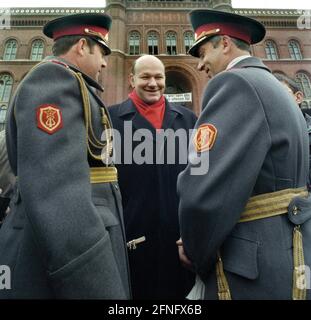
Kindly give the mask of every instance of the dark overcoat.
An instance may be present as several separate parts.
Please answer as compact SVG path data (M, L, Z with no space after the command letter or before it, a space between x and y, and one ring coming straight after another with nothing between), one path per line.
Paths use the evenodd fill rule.
M27 74L17 90L8 112L7 129L7 148L11 166L18 179L11 204L11 211L0 230L0 265L7 265L11 271L11 290L0 290L0 298L69 298L124 299L130 298L127 254L122 214L121 197L117 182L91 184L90 175L90 167L103 167L103 162L91 158L87 146L88 135L85 124L85 117L79 83L70 70L81 73L86 85L86 96L90 98L93 132L100 142L103 129L100 107L106 108L95 92L100 86L88 76L61 59L50 58L54 61L46 61ZM58 117L52 115L49 119L57 123L61 119L61 125L55 133L49 134L40 128L44 122L38 113L44 105L58 107L60 111Z
M222 72L213 78L209 83L203 97L203 110L196 125L197 129L203 124L211 124L218 130L214 142L209 140L210 151L198 153L194 146L199 142L198 136L192 140L190 148L190 158L194 160L207 154L209 158L207 173L193 175L193 169L200 165L189 164L178 180L178 190L180 198L180 205L179 209L182 239L187 256L192 260L195 269L205 283L205 299L217 299L217 286L215 273L216 253L220 249L224 270L231 292L232 299L291 299L293 283L293 230L296 225L288 219L293 212L250 222L238 223L249 197L290 188L305 187L309 165L308 136L304 118L287 91L275 78L258 58L250 57L238 63L233 69ZM305 264L310 267L311 263L311 219L310 200L304 200L297 204L299 221L303 237ZM306 292L310 298L310 290ZM203 146L209 147L204 141Z
M180 236L178 220L178 200L176 192L177 175L185 168L187 161L187 150L189 130L193 128L196 118L193 112L183 107L170 104L166 101L166 108L162 127L168 135L165 139L161 140L155 129L137 110L130 99L122 103L108 108L114 128L119 130L121 138L121 148L116 148L118 154L122 153L122 158L116 160L123 203L126 234L128 241L145 235L146 241L138 245L136 249L129 252L133 299L169 299L184 298L191 286L193 276L180 265L176 243ZM145 153L140 148L143 140L146 146L146 158L148 163L141 163L135 155ZM179 128L182 139L174 139L174 135ZM132 164L129 164L129 156L133 158ZM158 164L156 164L156 155L158 155ZM175 147L171 141L176 141ZM131 142L133 135L135 141ZM146 129L149 134L144 134ZM175 160L171 158L176 156Z

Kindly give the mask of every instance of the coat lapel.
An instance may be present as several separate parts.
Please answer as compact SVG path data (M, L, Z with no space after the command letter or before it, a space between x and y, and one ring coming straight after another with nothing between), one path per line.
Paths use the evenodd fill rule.
M131 100L127 98L127 100L120 104L118 114L119 117L125 121L132 121L133 128L137 129L149 129L152 134L153 141L156 136L156 131L154 127L139 113ZM169 128L173 128L174 122L178 114L182 114L181 110L177 107L171 104L165 99L166 104L162 127L165 130Z
M118 112L119 117L125 121L132 121L132 125L135 130L144 129L145 129L149 130L152 134L152 140L155 140L156 132L155 128L138 112L131 99L127 99L127 100L120 104L119 109L119 114ZM151 138L151 135L149 135L145 138Z
M166 106L165 111L162 127L165 130L169 128L173 128L173 124L178 114L182 114L181 110L177 107L175 105L171 104L165 99Z

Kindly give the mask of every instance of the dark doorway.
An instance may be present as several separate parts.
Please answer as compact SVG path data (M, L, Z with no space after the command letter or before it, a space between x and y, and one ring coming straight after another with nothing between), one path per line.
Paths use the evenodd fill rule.
M184 73L177 71L170 70L166 72L166 87L165 94L181 94L192 93L192 86L190 81L186 76ZM182 105L192 110L193 109L192 105L192 101L183 101L179 102L176 102L176 104Z

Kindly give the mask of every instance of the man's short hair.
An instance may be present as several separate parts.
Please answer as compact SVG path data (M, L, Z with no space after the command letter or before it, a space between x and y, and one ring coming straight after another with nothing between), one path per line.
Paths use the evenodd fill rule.
M87 43L91 50L97 43L91 38L87 36L74 35L72 36L65 36L60 38L55 41L53 45L52 50L54 56L58 56L67 53L73 45L75 45L81 38L85 38L87 42Z
M277 73L275 73L274 76L281 82L285 83L291 90L294 94L299 91L301 91L301 90L298 84L293 80L285 75Z
M230 37L231 39L234 43L240 50L247 51L250 53L251 53L251 48L249 44L242 40L236 38ZM213 42L212 43L214 48L216 48L218 45L221 39L221 36L219 35L217 35L207 39L207 41Z
M249 51L247 52L251 53L251 48L249 44L242 40L235 38L231 37L232 40L239 49L245 51Z

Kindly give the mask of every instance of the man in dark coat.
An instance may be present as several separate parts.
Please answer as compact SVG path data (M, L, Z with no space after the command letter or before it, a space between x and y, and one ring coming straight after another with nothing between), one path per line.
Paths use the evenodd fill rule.
M260 60L249 55L249 45L261 41L266 33L261 23L247 17L211 10L198 10L190 12L191 22L198 37L189 53L199 58L198 68L212 77L204 93L201 112L189 149L191 162L177 180L180 199L179 212L184 253L181 257L185 263L190 263L204 284L205 293L200 297L206 299L303 299L310 298L308 278L311 262L311 206L306 187L306 179L308 171L308 136L304 118L289 93Z
M44 27L44 33L55 40L53 48L54 57L47 58L28 73L18 88L9 110L7 126L7 146L9 160L13 171L18 177L11 203L11 211L7 216L0 230L0 265L6 266L7 275L5 289L0 290L0 298L60 298L125 299L130 298L127 254L124 229L122 218L121 196L118 189L116 168L109 162L111 150L111 138L101 141L101 135L110 129L110 121L107 110L94 90L103 90L96 80L100 72L106 65L105 56L111 52L105 39L111 24L111 18L105 14L78 14L53 20Z
M137 59L134 63L133 72L130 76L131 84L134 89L127 100L109 108L110 114L114 128L118 130L121 136L121 148L117 148L122 154L122 158L116 161L117 165L124 210L124 216L127 240L131 242L129 255L133 299L184 299L192 285L193 275L183 268L178 258L178 253L176 242L179 238L178 209L178 200L176 192L177 175L184 169L187 162L187 150L189 130L193 128L196 118L193 112L183 107L171 104L163 96L165 88L165 69L163 64L157 57L146 55ZM145 241L141 242L135 240L145 236ZM180 138L175 137L178 131Z

